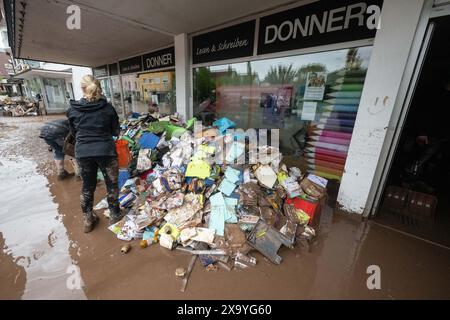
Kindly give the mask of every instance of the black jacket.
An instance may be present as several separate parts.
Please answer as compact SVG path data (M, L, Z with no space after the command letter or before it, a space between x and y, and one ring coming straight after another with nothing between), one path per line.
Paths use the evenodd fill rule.
M120 132L120 126L118 116L113 106L103 98L95 102L87 102L84 98L78 101L70 100L70 107L67 112L67 116L69 121L70 129L76 140L75 147L75 157L80 158L102 156L117 156L114 140L111 136L118 136Z
M67 119L59 119L57 120L53 120L45 123L41 129L39 137L42 138L55 141L58 145L63 146L65 137L69 134L69 123Z

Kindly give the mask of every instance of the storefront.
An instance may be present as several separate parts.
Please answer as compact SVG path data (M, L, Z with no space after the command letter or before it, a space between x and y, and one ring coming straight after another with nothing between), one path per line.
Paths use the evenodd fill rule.
M161 110L176 111L186 119L195 116L207 123L215 118L225 116L236 122L238 127L280 129L281 135L280 145L287 161L337 182L337 207L344 211L366 217L376 211L386 170L389 166L397 128L401 128L404 106L424 44L430 16L449 14L448 0L401 0L269 1L247 1L244 6L233 0L225 5L219 1L209 1L204 8L211 16L202 15L198 9L188 7L184 1L172 0L176 5L163 15L157 15L147 1L140 1L134 9L147 14L113 20L111 12L121 17L121 11L98 2L95 9L81 5L82 12L87 18L82 33L75 33L58 25L60 20L45 20L49 30L56 30L50 40L54 46L43 46L32 39L42 37L29 19L28 34L12 34L12 48L16 54L46 60L91 66L105 65L106 73L100 76L106 95L123 115L131 111L145 111L149 103L157 103ZM29 2L23 11L32 16L45 9L49 14L66 15L65 11L50 1ZM96 54L76 50L91 43L106 44L97 48ZM67 44L72 49L62 53L57 44L69 37L75 41ZM190 19L175 21L171 18L181 8ZM113 43L108 40L112 29L116 30ZM155 54L160 50L169 50L170 54ZM97 29L101 24L109 25L107 29ZM16 7L15 14L20 17L20 7ZM130 53L130 57L123 53L124 46ZM88 40L81 35L88 35L92 38ZM138 55L150 51L150 55Z
M39 94L45 106L47 113L61 113L65 111L69 105L69 100L74 98L72 79L72 71L61 71L37 69L30 69L15 75L15 78L23 80L23 94L30 99L36 99L36 96Z
M199 34L194 34L191 39L193 115L207 124L220 117L226 117L235 122L239 129L280 129L279 145L286 162L339 183L342 178L370 59L382 1L341 1L341 6L334 2L317 2L269 14L264 14L240 23Z
M93 68L93 73L101 82L104 94L107 98L115 107L120 115L127 114L131 112L144 113L148 111L148 106L154 104L158 105L160 113L167 114L174 113L176 109L175 92L175 73L174 71L175 63L174 46L165 48L146 54L125 59L115 63Z
M386 227L396 229L450 249L450 202L448 196L450 192L450 171L448 167L450 160L450 131L447 126L446 112L450 103L450 49L448 45L448 36L450 32L450 1L437 1L434 6L428 2L421 15L409 58L405 67L405 76L399 88L400 97L391 118L391 129L382 148L375 177L373 181L370 204L367 209L374 221Z

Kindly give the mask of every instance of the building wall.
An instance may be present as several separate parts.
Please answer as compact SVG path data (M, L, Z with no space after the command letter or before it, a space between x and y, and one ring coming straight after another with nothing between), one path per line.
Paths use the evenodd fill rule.
M422 9L424 4L424 0L385 0L381 16L381 28L377 33L368 70L352 137L338 198L338 205L345 211L360 214L364 213L383 145L392 141L385 141L386 134L405 70L405 66L409 55Z
M59 71L71 69L72 73L72 80L66 83L68 91L70 92L69 82L71 82L73 86L74 96L75 100L79 100L84 96L81 90L80 83L82 77L89 74L92 75L92 70L91 68L61 64L41 62L41 68L48 70L55 70Z
M0 51L4 52L10 49L9 46L8 39L7 30L6 26L0 26Z
M2 79L6 79L9 77L9 73L7 69L5 68L5 64L10 64L9 59L11 58L5 52L1 52L0 50L0 76Z
M151 91L159 91L157 92L166 91L171 91L173 84L172 74L172 70L168 72L158 72L146 73L138 75L139 85L139 89L143 88L147 90L148 94L144 94L144 99L148 97Z

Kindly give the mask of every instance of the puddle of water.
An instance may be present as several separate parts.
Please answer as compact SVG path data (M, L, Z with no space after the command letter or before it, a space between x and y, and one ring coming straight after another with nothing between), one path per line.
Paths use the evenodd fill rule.
M69 289L67 283L77 284L71 281L74 270L71 266L74 264L69 253L70 242L66 233L66 229L58 215L57 204L53 202L51 194L48 188L48 182L47 178L37 173L36 162L23 158L0 158L0 193L2 197L0 213L0 230L4 239L4 254L12 258L16 264L24 268L26 275L26 282L22 299L86 299L84 292L80 289Z

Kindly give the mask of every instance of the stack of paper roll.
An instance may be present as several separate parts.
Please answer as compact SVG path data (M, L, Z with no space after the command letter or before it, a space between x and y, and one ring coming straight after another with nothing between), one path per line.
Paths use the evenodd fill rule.
M307 144L305 150L305 155L309 171L328 179L340 180L342 176L360 100L364 82L366 70L353 70L351 71L340 71L334 74L329 75L324 103L320 106L316 121L311 122L308 132Z

